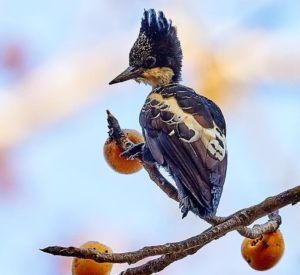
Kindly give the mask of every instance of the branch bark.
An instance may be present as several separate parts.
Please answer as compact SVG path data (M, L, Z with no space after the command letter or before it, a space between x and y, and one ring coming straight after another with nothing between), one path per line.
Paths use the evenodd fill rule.
M271 197L267 198L259 204L240 210L227 217L213 217L207 220L212 226L200 234L182 241L153 246L145 247L139 250L125 253L117 253L107 254L98 252L94 250L70 247L51 246L40 250L47 253L64 256L91 259L97 262L125 263L132 264L151 256L160 256L157 258L149 261L142 265L128 269L120 274L125 275L152 274L160 271L172 263L194 253L212 241L221 237L232 231L236 230L242 235L251 238L256 238L264 233L275 231L281 223L281 218L278 213L279 209L290 204L293 205L300 201L300 185ZM176 188L161 175L158 168L154 165L150 164L139 157L145 169L148 173L151 179L171 198L178 201L178 196ZM133 145L122 131L116 118L108 111L109 136L117 141L123 149L127 149ZM261 225L256 225L252 228L247 227L256 220L267 215L269 216L269 221Z

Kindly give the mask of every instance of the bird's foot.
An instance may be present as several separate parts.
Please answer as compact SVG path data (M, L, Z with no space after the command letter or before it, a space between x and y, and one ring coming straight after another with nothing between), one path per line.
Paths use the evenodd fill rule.
M131 146L126 150L120 154L120 158L121 157L125 158L129 160L133 160L142 156L143 149L144 143L138 143L140 144L135 144Z

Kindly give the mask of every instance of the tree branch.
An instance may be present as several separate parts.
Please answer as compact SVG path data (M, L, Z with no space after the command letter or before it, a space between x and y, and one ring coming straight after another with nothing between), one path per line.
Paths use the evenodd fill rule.
M160 271L157 269L163 268L172 262L191 254L193 254L203 246L216 239L223 236L229 232L240 228L240 226L247 226L251 224L256 220L277 210L290 204L293 205L300 201L300 185L272 197L266 199L260 203L251 207L243 209L227 217L225 221L204 231L203 233L179 242L169 243L162 245L146 247L136 251L124 253L114 253L110 254L100 253L94 250L86 249L82 249L71 247L63 247L55 246L42 249L43 252L49 253L55 255L68 256L82 258L92 259L98 262L126 263L130 264L135 263L149 256L164 255L164 256L149 262L143 265L145 273L139 273L142 267L133 268L123 273L123 275L134 274L150 274L150 270ZM260 233L264 233L266 231L261 230ZM257 224L254 228L259 228ZM168 255L173 252L175 254Z
M264 233L275 231L281 223L281 218L278 213L279 209L290 204L293 205L300 201L300 185L293 188L274 196L267 198L259 204L238 211L227 217L213 217L206 220L213 225L200 234L182 241L161 245L145 247L139 250L125 253L117 253L107 254L88 249L81 249L73 247L64 247L54 246L41 249L44 252L56 255L90 259L100 262L125 263L132 264L151 256L161 256L157 258L149 261L142 265L128 269L120 274L125 275L151 274L162 270L173 262L195 253L204 246L212 241L221 237L232 231L237 230L240 234L254 239ZM144 167L153 181L170 197L178 202L178 196L176 188L163 177L156 166L148 163L144 161L139 157ZM109 136L117 141L124 150L133 145L122 131L117 120L112 115L108 110ZM269 221L261 225L255 225L252 229L246 227L250 225L256 220L267 215L269 216Z

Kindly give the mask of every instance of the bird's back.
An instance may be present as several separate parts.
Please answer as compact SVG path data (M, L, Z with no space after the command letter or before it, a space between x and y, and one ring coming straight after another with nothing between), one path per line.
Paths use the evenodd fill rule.
M215 214L220 198L225 178L227 163L226 134L226 125L221 111L215 103L208 99L196 93L190 88L176 83L172 83L155 89L149 94L141 111L140 116L140 123L143 129L145 140L145 147L150 151L152 156L156 163L164 167L168 170L175 181L179 192L181 207L184 217L190 209L202 218Z

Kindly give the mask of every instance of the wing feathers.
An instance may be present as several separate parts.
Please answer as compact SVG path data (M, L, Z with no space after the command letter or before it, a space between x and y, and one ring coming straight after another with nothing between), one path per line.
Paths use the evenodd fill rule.
M212 102L203 97L199 96L190 89L180 85L175 85L168 88L162 88L150 94L144 105L140 115L140 122L144 130L145 140L148 147L156 162L168 169L177 184L180 194L182 211L186 214L189 209L196 213L201 217L215 214L222 191L225 178L227 162L227 157L225 140L226 128L223 116L219 108Z

